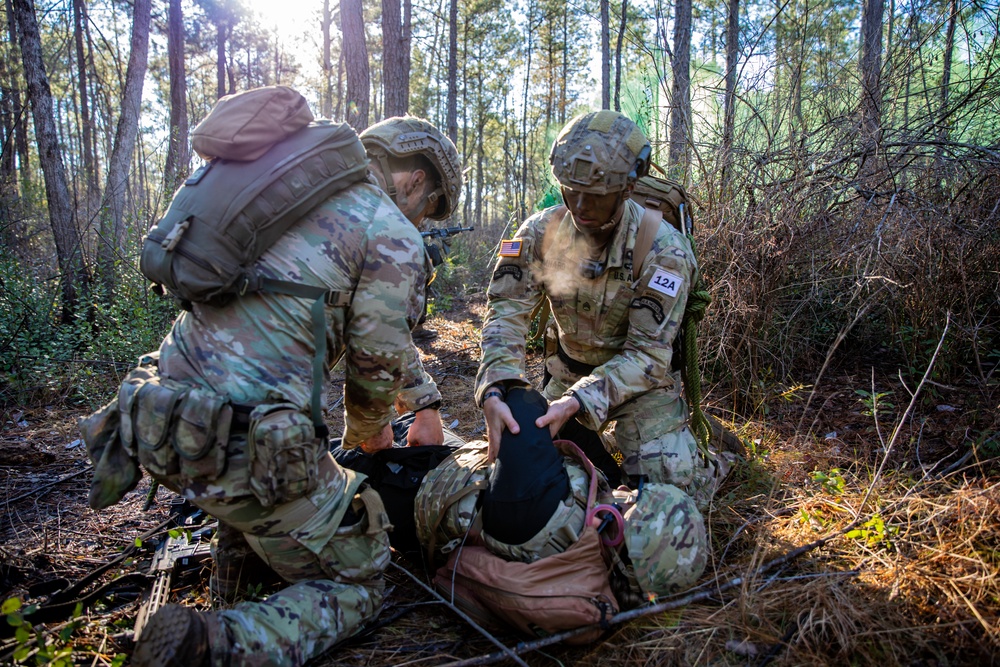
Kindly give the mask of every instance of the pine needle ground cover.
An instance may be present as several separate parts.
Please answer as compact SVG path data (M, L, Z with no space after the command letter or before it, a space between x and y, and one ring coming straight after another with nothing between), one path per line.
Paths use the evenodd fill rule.
M997 431L977 393L950 385L905 413L914 386L869 372L837 373L816 388L794 387L773 394L750 419L736 419L709 398L706 405L748 444L746 460L733 468L708 517L713 547L712 560L698 587L676 600L656 599L660 613L632 612L634 618L611 626L601 641L584 648L550 644L490 627L488 639L407 575L428 579L420 566L400 559L386 572L390 592L384 612L369 629L314 662L318 665L441 665L516 664L498 643L529 665L963 665L993 665L1000 654L1000 481L991 442L969 440L968 433ZM151 544L165 533L172 495L162 488L145 512L148 478L118 506L94 513L86 505L90 466L75 428L78 412L38 408L5 412L0 436L3 512L0 527L0 584L8 628L0 650L0 664L125 664L132 649L132 625L147 589L140 580L50 622L32 622L31 608L110 563L89 588L148 572ZM443 388L445 422L469 440L483 437L481 418L470 400L483 298L476 295L459 299L427 322L439 336L420 345L426 364ZM208 610L208 564L173 581L170 600ZM541 375L540 354L529 357L529 374Z

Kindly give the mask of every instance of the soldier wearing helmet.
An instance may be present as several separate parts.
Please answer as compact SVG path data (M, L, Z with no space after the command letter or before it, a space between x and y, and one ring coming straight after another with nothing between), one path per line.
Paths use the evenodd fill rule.
M461 161L453 142L428 121L412 116L387 118L361 132L360 138L371 161L371 172L377 182L412 223L420 229L424 219L445 220L456 210L462 187ZM434 274L433 269L443 261L442 254L447 252L447 243L442 241L443 248L433 249L428 246L428 258L432 259L428 274L432 282ZM422 327L426 314L425 310L413 332L414 340L430 339L436 336L436 332Z
M435 220L446 220L455 211L462 189L461 163L457 150L452 141L426 120L411 116L404 116L385 119L361 132L360 138L372 162L371 170L384 190L411 222L419 227L424 218Z
M565 125L553 144L549 161L565 205L548 208L526 219L512 239L503 241L488 292L488 308L482 334L482 359L476 382L476 401L483 409L492 456L496 456L502 431L521 429L504 402L510 388L526 384L524 358L533 309L546 299L554 319L546 332L546 371L543 392L550 406L535 423L561 438L576 442L606 475L611 485L641 480L674 485L705 505L714 487L715 466L703 461L688 425L689 411L682 394L679 372L672 370L673 348L697 266L689 240L667 223L660 224L645 258L633 257L644 209L629 198L636 180L647 172L651 148L641 129L624 115L607 110L578 116ZM642 274L635 275L632 267L642 265Z

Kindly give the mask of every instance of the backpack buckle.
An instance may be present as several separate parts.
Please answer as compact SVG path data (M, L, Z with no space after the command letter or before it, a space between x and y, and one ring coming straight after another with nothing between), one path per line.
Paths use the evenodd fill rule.
M325 305L332 307L345 307L350 306L352 294L349 292L330 290L323 295Z
M162 248L168 253L173 251L179 242L185 231L189 228L191 219L189 217L176 224L165 237L161 243Z

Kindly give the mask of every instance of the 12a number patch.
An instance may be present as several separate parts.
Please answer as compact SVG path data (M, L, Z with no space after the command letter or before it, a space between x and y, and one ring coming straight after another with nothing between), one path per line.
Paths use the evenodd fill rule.
M649 281L648 286L653 289L674 298L675 298L684 280L682 277L658 268Z

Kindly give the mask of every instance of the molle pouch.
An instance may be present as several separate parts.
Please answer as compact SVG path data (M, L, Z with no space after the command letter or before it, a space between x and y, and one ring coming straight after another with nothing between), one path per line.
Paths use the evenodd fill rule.
M134 488L143 475L133 455L125 449L120 436L120 414L118 400L116 399L99 410L80 420L79 427L89 455L94 467L93 477L89 493L89 503L92 509L99 510L117 503L128 492Z
M250 415L251 422L248 440L248 453L250 464L250 490L264 507L285 503L303 496L315 489L318 482L318 460L321 450L325 451L325 446L316 435L312 420L294 405L289 403L259 405Z
M118 404L120 415L120 434L123 446L129 454L136 457L136 442L133 416L136 397L140 388L146 383L157 379L157 369L155 365L140 365L126 375L119 389L118 396Z
M148 381L137 390L131 415L134 433L138 447L138 456L141 463L153 476L164 477L177 474L180 470L179 456L174 448L168 442L172 424L179 404L189 389L178 383L160 378L158 381Z
M213 481L223 474L226 468L227 454L226 446L232 421L232 409L228 397L200 389L190 389L184 397L176 417L173 432L173 448L179 457L180 474L190 480Z

